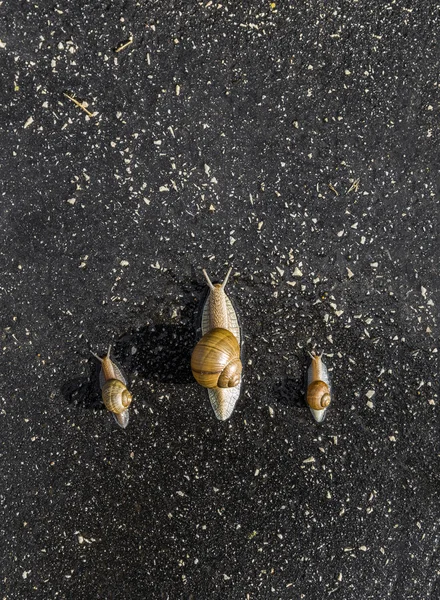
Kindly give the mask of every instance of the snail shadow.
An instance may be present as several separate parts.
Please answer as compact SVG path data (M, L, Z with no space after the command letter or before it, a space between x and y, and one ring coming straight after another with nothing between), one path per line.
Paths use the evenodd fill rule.
M141 377L154 382L177 384L186 384L194 382L190 365L192 352L198 338L197 327L201 317L201 312L203 293L206 289L205 285L197 280L196 272L192 268L192 280L190 286L182 289L182 304L186 307L182 310L179 323L155 323L151 321L144 326L129 331L120 337L115 346L115 356L120 358L123 365L131 373L137 372Z
M275 381L272 390L275 400L289 408L297 407L304 407L305 403L305 397L307 386L307 360L305 356L303 357L294 357L291 362L291 367L296 376L290 374L280 378Z
M144 327L128 332L119 339L115 348L115 356L120 358L122 363L132 373L136 371L142 378L162 383L185 384L193 382L193 378L190 366L191 356L195 341L194 328L180 324L173 325L167 324L150 324Z
M157 324L150 322L145 326L131 330L121 336L112 347L111 359L116 362L127 379L129 388L132 375L136 374L148 380L164 383L185 384L194 382L190 366L191 354L197 339L197 328L201 318L201 310L207 289L205 284L201 281L193 267L190 286L183 289L182 299L185 308L182 312L183 323L173 324ZM102 402L99 381L100 365L97 360L90 358L90 376L78 377L65 382L61 387L61 392L66 402L88 409L106 410Z
M101 392L99 384L99 376L100 366L98 362L96 365L90 365L90 373L89 377L80 377L74 378L64 383L61 387L61 393L67 403L75 405L88 410L106 410L101 400Z
M305 391L304 384L302 379L299 380L291 376L287 376L275 381L272 390L273 396L276 401L290 408L302 406L304 403L304 395Z

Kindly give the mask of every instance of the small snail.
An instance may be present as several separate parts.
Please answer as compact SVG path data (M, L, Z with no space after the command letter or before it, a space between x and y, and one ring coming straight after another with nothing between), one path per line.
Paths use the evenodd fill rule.
M129 413L128 408L132 401L132 395L126 388L127 381L122 371L118 365L110 359L111 346L109 346L106 357L101 358L92 352L92 353L101 363L101 370L99 376L103 402L106 407L113 415L116 421L122 428L126 427L129 421Z
M314 417L317 422L322 422L325 417L327 409L331 402L331 387L328 372L326 367L322 360L322 354L318 355L314 352L310 354L312 361L309 367L308 372L307 390L306 401Z
M230 300L224 291L232 268L230 268L223 282L213 285L205 269L203 273L210 289L202 310L201 326L202 336L192 353L191 362L191 368L196 381L202 386L207 388L212 407L219 420L226 420L231 416L240 395L242 366L240 358L241 344L241 333L236 312Z

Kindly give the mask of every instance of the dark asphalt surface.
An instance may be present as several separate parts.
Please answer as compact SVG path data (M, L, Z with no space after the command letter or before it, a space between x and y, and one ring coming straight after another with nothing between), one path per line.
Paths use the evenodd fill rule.
M439 173L440 95L438 35L440 8L434 1L404 2L214 2L154 1L72 2L0 2L1 160L0 320L2 336L0 586L1 599L372 600L432 600L440 598L439 529ZM245 392L229 422L217 422L204 391L193 381L189 366L199 303L205 289L202 267L219 281L231 264L234 269L228 289L240 315L245 338ZM100 403L97 362L89 350L104 355L110 341L129 378L134 399L128 429L119 429ZM324 424L316 425L304 401L304 378L312 348L324 351L335 395ZM91 117L64 94L86 103Z

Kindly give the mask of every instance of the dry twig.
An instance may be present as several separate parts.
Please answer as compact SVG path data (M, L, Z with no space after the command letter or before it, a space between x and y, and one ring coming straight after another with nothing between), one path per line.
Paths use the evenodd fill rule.
M89 117L93 117L95 115L89 111L84 105L73 97L68 94L64 92L64 96L65 96L68 98L75 104L85 112Z
M131 36L128 41L119 46L115 49L115 52L118 53L120 52L129 46L133 43L133 39Z

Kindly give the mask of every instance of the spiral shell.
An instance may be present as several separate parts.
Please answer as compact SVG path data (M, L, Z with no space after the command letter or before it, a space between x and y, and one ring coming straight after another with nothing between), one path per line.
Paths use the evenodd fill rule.
M315 410L321 410L328 407L331 401L330 390L328 385L322 381L318 380L312 382L307 389L307 402L309 406Z
M104 385L102 389L102 397L104 404L109 411L116 414L124 413L130 405L132 401L132 396L123 383L116 379L109 379Z
M237 339L229 330L221 328L214 328L206 333L197 344L193 352L191 359L191 368L196 381L205 388L232 388L238 386L241 380L242 364L240 358L240 348Z

